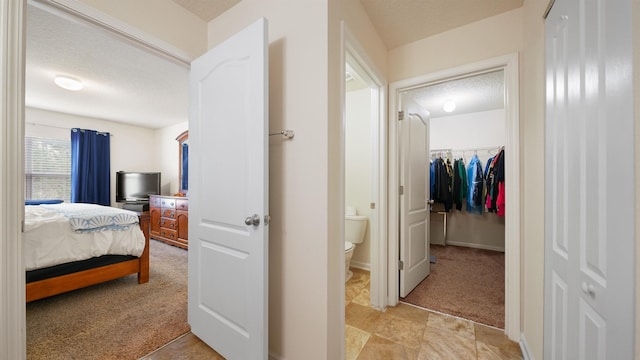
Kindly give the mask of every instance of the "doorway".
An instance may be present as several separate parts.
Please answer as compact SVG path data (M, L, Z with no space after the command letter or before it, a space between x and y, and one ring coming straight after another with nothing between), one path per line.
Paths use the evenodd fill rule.
M505 190L507 203L506 208L505 241L505 332L510 339L515 340L519 339L520 323L520 272L519 268L520 248L520 178L519 171L518 74L518 54L513 54L459 67L396 82L390 85L389 118L389 189L389 214L398 214L399 194L399 136L398 113L400 109L400 95L404 92L447 81L471 76L477 74L504 69L506 131L505 150L505 163L506 175L510 180ZM388 238L388 304L395 306L399 300L399 225L399 219L392 215L389 219Z
M346 213L347 206L367 216L368 223L362 244L357 244L352 257L351 266L370 271L370 307L380 310L386 306L386 257L383 249L386 245L382 235L386 233L387 212L386 139L387 130L386 121L386 99L385 82L347 26L343 22L342 27L344 44L343 53L344 76L343 111L342 128L344 129L342 143L343 183L341 199ZM340 256L344 260L346 255L343 251ZM367 183L366 188L358 184ZM348 269L345 268L345 280ZM343 234L342 243L346 242ZM367 164L362 168L362 162Z
M404 91L401 98L403 106L408 103L422 110L428 120L428 149L421 148L420 158L412 161L420 174L430 173L430 179L419 183L418 188L430 190L428 194L419 197L417 201L430 200L430 211L420 217L429 223L428 247L430 251L431 270L428 277L423 274L409 285L401 278L400 296L404 302L499 328L504 328L504 285L505 217L503 204L499 201L502 186L509 181L504 175L504 151L506 124L504 101L504 69L499 69ZM401 200L405 201L413 186L406 179L402 183L405 189ZM406 111L405 118L400 122L403 128L411 120L413 112ZM403 260L405 267L419 257L412 252L412 257ZM404 133L400 142L404 145L409 140ZM401 234L400 249L407 248ZM415 248L409 241L409 248Z

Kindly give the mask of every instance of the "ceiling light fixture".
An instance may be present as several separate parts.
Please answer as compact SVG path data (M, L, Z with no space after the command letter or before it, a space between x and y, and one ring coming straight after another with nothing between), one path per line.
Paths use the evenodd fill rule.
M54 82L59 86L67 90L76 91L83 89L83 85L82 81L79 80L74 78L62 75L56 75L54 78Z
M452 100L446 100L443 105L443 110L448 113L452 112L454 111L456 107L456 103Z
M345 74L345 81L348 82L355 80L355 78L348 70Z

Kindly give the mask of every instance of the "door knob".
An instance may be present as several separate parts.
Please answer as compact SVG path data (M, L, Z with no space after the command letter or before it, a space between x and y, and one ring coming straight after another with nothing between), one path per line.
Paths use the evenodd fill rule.
M586 282L582 282L582 289L584 293L592 297L595 297L595 289L593 285L589 284L589 286Z
M249 226L253 225L254 226L258 226L260 223L260 217L258 214L254 214L253 216L245 218L245 224Z

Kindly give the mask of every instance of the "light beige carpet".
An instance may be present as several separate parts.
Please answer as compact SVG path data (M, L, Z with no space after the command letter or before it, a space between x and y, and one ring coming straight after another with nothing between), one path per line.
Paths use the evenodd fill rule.
M137 284L137 275L131 275L120 279L27 304L27 359L138 359L190 330L187 320L187 251L152 240L150 244L150 281L146 284Z
M431 265L431 274L424 280L411 292L402 301L425 308L460 317L484 324L504 329L504 290L505 283L504 276L505 270L504 253L464 247L431 245L431 255L436 257L436 263Z

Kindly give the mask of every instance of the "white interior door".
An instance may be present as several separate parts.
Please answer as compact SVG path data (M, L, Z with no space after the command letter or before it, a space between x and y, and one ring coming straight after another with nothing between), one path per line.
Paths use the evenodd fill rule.
M400 123L400 183L401 187L400 202L400 296L405 297L430 273L429 248L429 202L429 166L428 153L429 145L428 118L415 112L411 112L407 106L402 106L405 110Z
M267 20L261 19L192 62L190 79L190 138L189 217L188 316L192 332L227 359L267 359L268 349L268 231L267 227L268 197L268 181Z
M556 0L546 20L547 94L545 170L545 264L544 359L630 359L634 357L634 170L633 107L631 65L631 1L582 1Z

